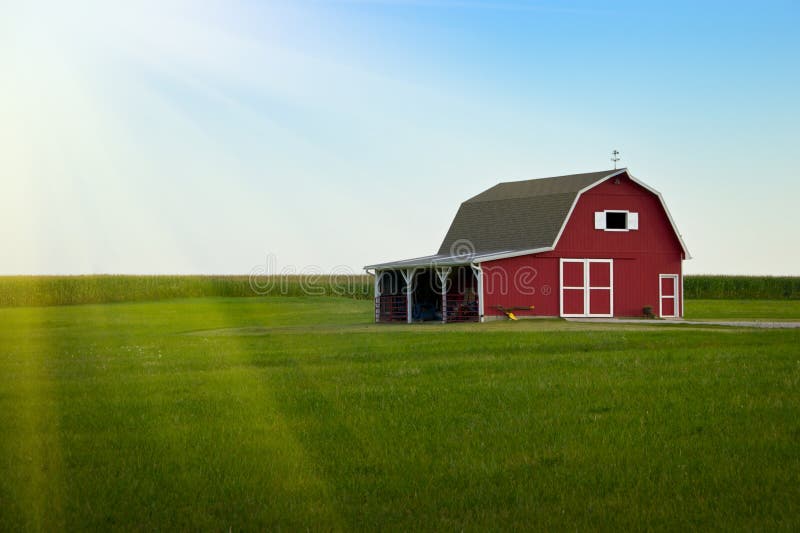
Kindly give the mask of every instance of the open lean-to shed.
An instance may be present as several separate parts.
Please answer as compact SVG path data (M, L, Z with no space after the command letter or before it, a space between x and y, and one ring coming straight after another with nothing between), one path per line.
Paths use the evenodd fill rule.
M475 321L503 317L511 310L517 317L534 316L589 317L642 316L647 306L659 317L683 316L683 284L682 261L690 255L660 193L633 177L627 169L620 169L531 180L501 183L462 203L437 254L423 257L371 265L364 268L375 273L375 321L379 322L439 320L444 322Z

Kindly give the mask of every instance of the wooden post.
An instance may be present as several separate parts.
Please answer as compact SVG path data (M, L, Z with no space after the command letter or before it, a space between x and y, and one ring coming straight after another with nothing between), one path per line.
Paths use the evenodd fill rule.
M483 284L482 269L480 263L473 263L471 266L473 272L476 277L477 281L477 289L478 307L479 321L482 322L484 321L484 305Z
M374 276L374 293L375 315L375 321L377 324L380 320L380 303L381 291L380 282L383 272L376 270Z
M440 281L442 293L442 322L445 323L447 322L447 280L450 273L451 269L450 267L442 267L436 269L437 275Z
M403 276L406 283L406 291L407 323L412 323L412 314L413 301L412 284L416 269L412 268L408 268L407 270L401 271Z

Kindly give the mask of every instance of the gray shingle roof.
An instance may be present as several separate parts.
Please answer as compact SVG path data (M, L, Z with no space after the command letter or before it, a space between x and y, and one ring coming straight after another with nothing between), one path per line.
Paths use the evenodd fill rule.
M438 251L438 255L449 255L458 252L464 245L471 246L474 253L481 254L511 250L528 250L552 246L579 191L590 185L623 169L619 169L522 181L500 183L462 203Z

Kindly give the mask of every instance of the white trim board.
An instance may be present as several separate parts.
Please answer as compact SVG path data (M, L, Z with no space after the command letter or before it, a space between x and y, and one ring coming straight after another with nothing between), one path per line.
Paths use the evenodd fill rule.
M649 186L636 178L628 172L628 176L631 180L657 196L669 220L673 230L683 250L686 259L690 259L692 258L686 246L670 212L660 192Z
M667 216L673 230L678 239L684 253L685 259L691 259L691 256L674 221L674 220L666 205L661 193L644 183L634 177L625 167L610 174L579 190L555 239L552 249L556 248L566 226L569 221L580 198L583 193L593 188L609 179L624 173L634 182L657 196Z
M565 229L582 194L603 182L611 178L626 172L625 167L608 175L600 179L578 191L557 235L551 248L555 249Z

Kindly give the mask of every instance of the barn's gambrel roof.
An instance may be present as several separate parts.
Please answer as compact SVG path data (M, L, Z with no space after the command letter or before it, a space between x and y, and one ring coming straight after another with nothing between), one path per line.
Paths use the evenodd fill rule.
M366 270L426 266L443 266L475 263L554 250L580 195L584 192L616 175L625 174L633 181L658 197L687 259L690 255L660 193L635 178L625 168L619 169L511 182L502 182L462 203L436 255L366 266Z

